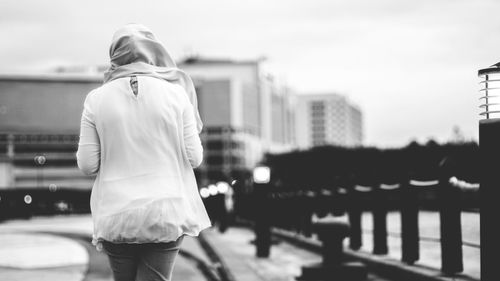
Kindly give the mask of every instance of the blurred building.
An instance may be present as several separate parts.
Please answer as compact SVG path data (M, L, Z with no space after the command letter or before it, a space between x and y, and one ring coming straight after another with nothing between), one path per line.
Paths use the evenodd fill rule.
M357 146L362 145L363 137L363 130L362 113L359 107L350 102L345 96L334 94L319 94L311 95L305 94L297 96L296 113L296 140L298 147L303 148L324 145Z
M102 80L100 75L91 75L73 74L69 75L57 74L48 74L44 75L0 75L0 174L3 178L0 182L0 188L34 188L47 189L50 185L52 189L62 188L91 189L92 179L83 175L76 166L75 154L79 138L80 119L84 100L88 92L100 85ZM41 165L36 164L34 160L35 156L44 156L46 161Z
M278 85L274 79L263 71L259 60L241 61L204 59L200 58L189 58L180 63L179 67L184 70L193 78L198 96L200 113L205 126L201 136L204 143L205 155L204 162L199 169L201 184L208 184L215 181L228 179L241 172L247 171L255 166L265 152L276 152L289 150L294 147L294 119L290 96L291 92L288 88Z
M102 84L102 67L90 68L86 67L80 68L58 68L54 73L41 75L0 75L0 167L1 175L9 173L11 163L14 168L11 174L15 179L3 180L0 184L16 187L47 187L51 184L61 187L71 185L71 188L91 188L91 180L78 171L75 157L79 136L79 128L83 102L88 92ZM201 135L205 152L203 165L195 171L201 184L206 185L222 180L228 181L242 173L249 172L268 150L274 152L288 150L294 147L294 136L293 113L291 109L290 90L277 84L272 77L263 72L259 60L243 61L189 59L181 62L180 67L192 76L197 90L200 112L205 125ZM43 155L47 160L42 169L34 163L34 157Z

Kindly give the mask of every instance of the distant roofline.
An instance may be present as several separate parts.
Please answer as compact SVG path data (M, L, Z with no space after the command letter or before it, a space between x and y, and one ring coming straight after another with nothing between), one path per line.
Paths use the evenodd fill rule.
M262 61L261 59L249 60L234 60L227 58L215 58L195 57L188 57L183 59L177 64L186 66L193 65L197 65L201 64L205 65L222 64L245 65L252 64L250 65L255 65Z
M15 73L17 74L0 73L0 81L25 81L38 82L66 82L89 83L87 82L96 83L100 83L104 80L102 74L86 74L78 73L80 74L73 73L69 74L65 73L33 73L23 74Z
M300 98L310 98L329 97L336 97L347 98L347 96L345 95L333 92L328 92L314 93L300 92L296 95Z
M322 99L327 100L325 99L332 98L341 99L343 100L352 107L353 107L362 112L360 105L351 100L349 96L337 93L332 92L328 93L329 92L319 93L310 93L310 94L302 92L302 93L296 95L297 99L307 100Z

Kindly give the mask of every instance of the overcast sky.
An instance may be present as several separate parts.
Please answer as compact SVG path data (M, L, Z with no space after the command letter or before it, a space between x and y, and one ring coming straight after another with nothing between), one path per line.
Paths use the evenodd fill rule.
M268 57L264 68L299 93L335 92L349 96L364 112L365 144L385 147L406 145L412 139L423 141L433 138L442 142L451 138L453 126L459 126L467 138L477 139L478 107L478 85L477 70L500 61L500 1L445 0L319 1L264 0L240 1L229 0L199 1L139 1L135 1L1 0L0 5L0 72L25 72L44 71L59 65L85 65L106 64L108 47L113 32L124 23L137 22L149 26L177 59L191 53L207 57L239 59L253 59L263 56Z

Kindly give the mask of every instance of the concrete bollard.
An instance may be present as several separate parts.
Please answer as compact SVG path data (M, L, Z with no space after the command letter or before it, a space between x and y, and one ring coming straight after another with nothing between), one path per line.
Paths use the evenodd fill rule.
M329 219L331 220L323 220L313 223L313 231L317 234L323 245L322 252L322 262L302 267L302 275L296 278L296 280L349 280L351 281L366 280L367 276L366 266L358 262L347 262L344 260L343 245L343 240L350 234L350 228L348 223L341 221Z

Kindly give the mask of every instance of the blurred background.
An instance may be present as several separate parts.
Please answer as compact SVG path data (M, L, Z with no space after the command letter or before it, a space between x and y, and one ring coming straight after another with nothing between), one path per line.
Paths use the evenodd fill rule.
M126 23L135 22L148 26L165 45L182 69L192 76L196 87L201 115L205 126L201 136L204 148L204 162L195 172L202 197L217 230L207 234L207 239L242 240L248 248L260 240L250 241L260 218L259 206L271 214L265 224L291 236L318 241L312 226L318 219L343 218L349 221L352 231L345 243L349 249L429 268L479 279L478 124L478 70L496 63L500 46L500 21L495 14L500 8L499 1L281 1L94 1L4 1L0 4L0 168L0 234L10 246L0 250L0 274L12 279L52 267L39 265L36 256L32 267L18 265L38 250L19 252L20 245L32 241L31 246L38 247L43 232L80 234L89 232L89 197L94 178L85 176L77 168L75 154L79 138L79 127L84 98L89 91L101 85L103 73L108 66L108 50L113 32ZM307 262L302 249L287 248L287 254L298 258L285 261L271 255L266 264L254 263L252 267L265 280L283 275L283 281L300 274L300 267ZM455 205L451 215L458 224L461 263L443 264L442 223L448 216L444 208ZM417 256L405 259L403 243L404 207L414 205L421 219L417 223ZM96 253L84 251L70 266L85 266L70 272L89 280L89 262ZM386 250L375 250L374 228L385 230ZM290 272L273 275L272 266L292 268ZM264 167L264 182L259 184L255 167ZM383 221L375 219L381 205ZM189 249L207 258L206 251ZM61 255L54 255L53 260L69 260ZM28 230L39 234L21 236Z

